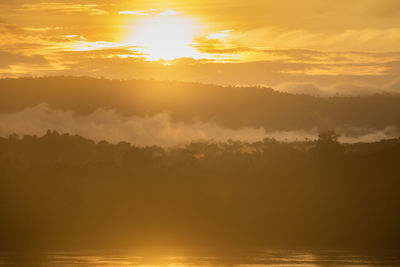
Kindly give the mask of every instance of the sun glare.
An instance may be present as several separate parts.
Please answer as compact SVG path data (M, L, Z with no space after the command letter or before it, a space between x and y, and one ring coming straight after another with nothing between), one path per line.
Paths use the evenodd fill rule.
M146 54L147 60L158 60L162 59L166 60L170 60L183 57L191 57L196 59L200 57L200 54L192 45L193 40L199 29L198 25L195 20L187 17L177 16L155 16L148 18L142 19L135 24L133 30L129 35L128 39L129 43L142 47L145 54Z

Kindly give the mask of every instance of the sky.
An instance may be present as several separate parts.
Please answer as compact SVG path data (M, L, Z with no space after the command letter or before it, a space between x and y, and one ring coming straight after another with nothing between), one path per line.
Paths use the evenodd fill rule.
M114 1L96 0L1 0L0 8L0 77L71 75L101 77L116 79L149 79L189 81L227 85L258 85L269 86L282 91L315 95L361 95L379 92L400 92L400 13L400 0L307 0L303 1L293 0L212 0L118 0Z

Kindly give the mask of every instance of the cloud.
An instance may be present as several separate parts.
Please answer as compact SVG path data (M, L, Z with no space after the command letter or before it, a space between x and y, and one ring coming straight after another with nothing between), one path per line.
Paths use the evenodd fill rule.
M5 137L12 133L36 135L42 135L49 129L64 133L77 134L98 141L104 140L114 143L125 141L141 146L158 145L168 147L188 143L194 140L205 139L212 139L216 141L239 140L252 142L259 141L265 138L274 138L281 141L291 141L317 138L318 130L299 130L266 132L264 128L255 128L247 127L235 129L228 128L211 121L207 122L197 121L190 123L185 123L177 121L173 121L167 113L161 113L151 116L140 117L123 115L113 110L101 108L87 115L77 115L72 111L54 110L44 103L35 107L28 108L10 113L0 113L0 135ZM392 125L380 130L351 128L341 130L342 136L340 140L344 142L369 142L398 137L400 132Z
M24 64L35 65L46 65L50 64L48 62L43 56L39 55L26 56L26 55L3 52L0 51L0 59L1 57L0 65L0 69L3 69L8 68L12 65Z
M150 14L146 11L138 10L129 11L129 10L127 11L119 11L118 14L121 15L136 15L143 16L147 16Z
M0 33L6 33L10 32L15 33L20 32L20 27L17 26L17 25L4 22L0 20Z
M132 15L147 16L151 15L168 16L174 16L179 14L182 13L171 9L163 10L159 10L152 8L151 9L143 10L131 10L119 11L118 14L121 15Z
M46 32L56 30L60 30L64 28L61 27L23 27L22 29L26 31L37 32Z
M225 30L215 33L208 34L207 37L206 35L207 40L214 39L222 39L228 37L230 32L232 32L232 30Z
M145 59L143 54L137 47L131 46L133 47L114 48L111 45L110 48L96 49L90 49L79 51L81 50L67 51L61 51L57 53L61 57L68 61L72 60L75 61L77 57L85 58L89 58L108 59L116 57L121 58L127 58L132 57Z
M399 51L398 44L400 41L400 26L383 28L373 27L367 27L360 29L351 29L349 28L339 29L333 32L321 31L316 32L310 29L295 29L289 30L274 26L256 28L243 32L237 32L236 40L246 40L247 45L253 47L264 47L284 49L306 49L330 51L332 50L341 51L362 51L366 52L371 51Z
M21 8L17 11L28 12L54 12L67 14L70 13L87 13L90 15L102 15L107 14L107 11L100 9L97 4L79 4L59 3L55 2L53 3L47 3L27 4L23 4Z

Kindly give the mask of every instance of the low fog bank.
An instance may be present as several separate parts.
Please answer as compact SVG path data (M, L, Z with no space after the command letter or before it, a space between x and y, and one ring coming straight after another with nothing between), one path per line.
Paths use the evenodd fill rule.
M168 113L160 113L149 116L128 116L111 109L100 108L91 113L83 115L70 110L52 109L48 104L41 104L31 108L25 108L18 111L0 113L0 136L6 137L13 133L21 135L25 134L42 136L49 129L64 133L75 134L98 141L105 140L112 143L117 143L123 141L142 146L148 146L155 145L167 147L186 144L194 140L207 139L218 141L236 140L254 142L269 138L274 138L279 141L300 141L308 139L317 139L320 129L315 128L284 131L268 131L264 128L243 127L237 129L225 127L214 121L203 121L185 122L173 120ZM350 127L333 129L341 135L339 140L344 143L371 142L387 139L396 138L400 135L397 127L389 125L381 129Z
M314 81L292 82L283 82L264 85L265 86L271 87L278 91L293 94L303 94L312 96L323 97L345 96L349 97L362 96L370 96L383 93L396 95L400 94L400 79L396 78L397 79L389 79L386 83L376 84L356 80L354 81L336 82L338 83L332 82L327 84Z

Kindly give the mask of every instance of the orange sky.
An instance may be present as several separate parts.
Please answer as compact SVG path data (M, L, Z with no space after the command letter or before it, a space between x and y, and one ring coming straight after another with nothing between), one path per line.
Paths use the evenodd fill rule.
M400 91L400 83L398 79L400 72L400 0L324 0L309 0L305 1L289 0L249 0L245 1L233 0L160 0L156 1L144 0L93 1L83 0L58 1L22 0L3 0L0 5L0 77L40 76L49 75L84 75L122 79L139 78L169 79L240 85L251 85L258 84L275 87L280 90L318 94L340 93L347 94L360 94L381 91Z

